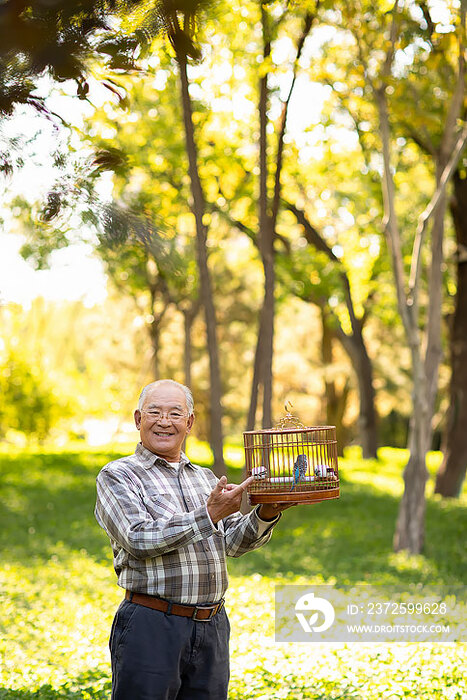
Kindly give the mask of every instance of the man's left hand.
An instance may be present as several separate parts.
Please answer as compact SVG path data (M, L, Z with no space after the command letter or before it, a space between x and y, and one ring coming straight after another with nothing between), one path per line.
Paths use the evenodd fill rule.
M257 512L259 517L263 520L268 521L272 521L277 517L279 513L293 506L299 505L297 502L293 502L289 503L275 503L261 504L261 505Z

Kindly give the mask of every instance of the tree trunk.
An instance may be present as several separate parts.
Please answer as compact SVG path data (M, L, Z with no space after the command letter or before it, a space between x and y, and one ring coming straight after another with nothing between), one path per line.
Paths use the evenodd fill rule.
M396 551L405 549L414 554L421 553L424 544L425 488L427 478L426 459L426 452L428 448L425 437L427 418L427 403L426 378L421 357L418 300L418 288L414 287L414 299L409 304L405 292L402 249L395 207L395 189L390 162L390 129L385 88L374 90L379 112L384 165L383 174L383 196L385 215L385 232L391 256L398 300L398 306L411 352L413 376L413 410L409 438L410 457L404 471L404 493L400 503L393 544Z
M423 416L418 416L414 413L409 442L410 458L404 470L404 493L400 503L393 543L394 551L407 550L413 553L421 553L424 545L426 497L425 490L428 473L426 467L426 451L421 444L426 442L423 437ZM415 412L417 411L416 402L414 401Z
M273 374L272 368L273 358L274 327L275 305L275 269L272 231L268 231L266 235L264 258L265 288L264 292L262 333L263 337L260 347L260 358L261 368L260 372L262 379L263 391L262 428L268 428L272 427L272 396Z
M393 543L394 551L407 550L413 554L418 554L422 552L424 544L426 500L425 495L425 490L428 473L426 466L426 453L428 449L427 438L427 425L429 416L427 415L426 388L422 363L418 357L419 361L415 363L416 371L414 378L413 403L413 414L410 427L409 444L410 458L404 470L404 493L400 503Z
M250 402L246 429L250 431L255 429L256 421L256 416L258 400L259 388L261 380L260 374L261 358L262 349L261 348L261 341L263 336L262 329L262 309L260 312L260 319L258 324L257 341L255 353L253 373L250 397Z
M357 379L359 396L359 418L358 422L359 436L359 441L362 447L362 456L366 459L376 458L378 441L377 432L377 414L375 404L375 393L373 381L373 369L372 362L368 354L363 337L360 323L354 323L352 335L340 333L339 338L351 361Z
M325 308L321 308L322 334L321 351L324 370L324 384L325 406L326 420L327 424L336 426L336 432L338 455L343 457L343 449L348 440L348 431L343 422L349 390L349 381L347 377L343 391L338 391L334 379L329 376L327 368L333 366L333 350L332 345L334 334L330 326L328 315Z
M394 550L407 549L413 553L421 553L424 542L425 490L428 473L426 467L426 455L431 446L432 430L432 419L438 384L438 370L441 357L441 310L442 276L445 199L444 193L440 198L438 208L434 211L431 241L431 255L426 350L424 360L422 360L420 344L420 333L412 318L412 327L409 333L414 371L413 382L413 414L411 424L409 441L410 457L404 472L405 491L400 506L394 539ZM437 162L437 189L442 175L445 163Z
M186 55L180 49L176 48L177 60L180 68L181 90L186 141L189 164L189 171L193 201L193 209L196 225L197 259L200 277L200 294L205 314L210 374L210 439L214 457L214 470L217 476L223 476L226 472L223 454L222 415L222 394L216 326L216 320L210 275L208 266L206 245L207 233L203 219L206 209L204 196L199 175L197 150L194 137L194 128L192 116L192 107L189 92Z
M358 363L357 376L359 391L360 404L359 421L359 436L362 449L362 454L365 459L377 458L377 421L375 405L375 393L373 383L373 371L372 364L367 352L364 344L357 341Z
M191 331L193 320L189 317L188 313L184 312L184 380L186 386L191 387L191 369L192 363L191 340Z
M160 373L159 357L160 337L160 326L154 319L149 326L149 333L153 352L152 356L153 376L155 382L161 378Z
M442 357L442 307L443 285L443 272L444 256L443 247L447 198L444 192L433 215L433 223L431 233L431 259L429 283L427 331L425 362L425 368L428 411L430 418L427 427L428 432L427 439L427 449L431 448L432 428L432 418L434 414L439 380L439 367ZM436 164L436 187L439 187L442 173L447 163L447 159L441 157Z
M149 283L151 299L151 308L152 320L149 325L148 329L151 341L153 352L152 363L153 361L153 370L154 382L161 378L160 371L159 357L160 343L163 319L169 305L163 305L160 312L156 312L156 303L160 289L157 282L153 284Z
M247 422L247 430L253 430L255 426L258 400L261 386L263 391L262 419L261 423L263 428L272 427L272 393L273 377L272 372L275 310L275 269L273 252L269 251L268 256L263 258L263 267L265 276L263 301L260 313L252 383L251 388L250 403Z
M425 461L425 455L412 452L404 471L405 490L401 500L393 543L395 551L406 550L412 553L421 553L424 545L425 497L425 487L427 476ZM420 474L425 474L425 478L420 478Z
M467 210L465 206L467 199L467 178L461 178L458 170L454 177L454 195L451 206L457 242L457 286L455 310L452 320L450 345L451 365L450 399L443 447L444 457L436 478L435 492L447 497L455 497L459 496L466 473L467 461L467 299Z
M428 410L427 383L419 345L419 334L418 329L413 328L410 337L410 341L412 353L412 365L414 369L413 384L413 414L411 420L408 446L410 454L409 460L404 470L404 493L400 503L393 543L395 551L407 550L413 554L421 554L424 544L425 522L425 511L426 507L425 490L428 473L426 466L426 454L428 450L431 431L431 416Z
M191 333L193 324L199 310L199 301L197 300L187 308L182 309L184 320L184 380L186 386L191 387L192 381L191 369L192 367L192 354Z
M274 257L274 226L269 213L267 145L268 101L268 77L266 73L260 77L258 110L259 116L259 198L258 205L259 227L259 246L264 272L264 294L258 331L248 422L248 426L254 425L260 385L263 389L262 426L267 428L272 426L272 385L273 381L272 372L275 304L274 300L275 280ZM261 4L261 13L263 33L263 58L267 61L271 52L271 43L269 39L268 17L265 7Z

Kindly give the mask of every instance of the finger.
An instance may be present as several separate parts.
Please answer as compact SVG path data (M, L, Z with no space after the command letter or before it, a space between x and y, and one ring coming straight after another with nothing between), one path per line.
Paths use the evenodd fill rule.
M255 480L253 476L251 476L246 479L240 484L236 487L239 490L243 491Z
M221 492L225 489L227 481L227 480L226 476L222 476L217 483L214 490L217 490L217 492Z
M298 502L294 502L290 503L273 503L271 504L272 508L273 508L279 512L298 505Z

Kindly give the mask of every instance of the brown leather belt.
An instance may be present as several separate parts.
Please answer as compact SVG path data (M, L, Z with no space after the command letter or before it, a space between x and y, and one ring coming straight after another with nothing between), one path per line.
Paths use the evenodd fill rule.
M222 609L224 605L224 599L215 605L203 606L193 606L176 603L151 595L133 592L126 590L125 595L126 599L134 603L169 614L186 617L190 617L195 620L207 622Z

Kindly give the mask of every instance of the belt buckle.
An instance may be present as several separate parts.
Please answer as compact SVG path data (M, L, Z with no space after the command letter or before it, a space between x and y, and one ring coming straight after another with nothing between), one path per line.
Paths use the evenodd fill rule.
M198 618L196 617L198 610L206 610L206 608L202 606L195 606L191 619L196 621L207 622L212 619L214 615L221 611L224 606L225 601L223 598L217 606L213 606L210 610L210 615L206 618Z

